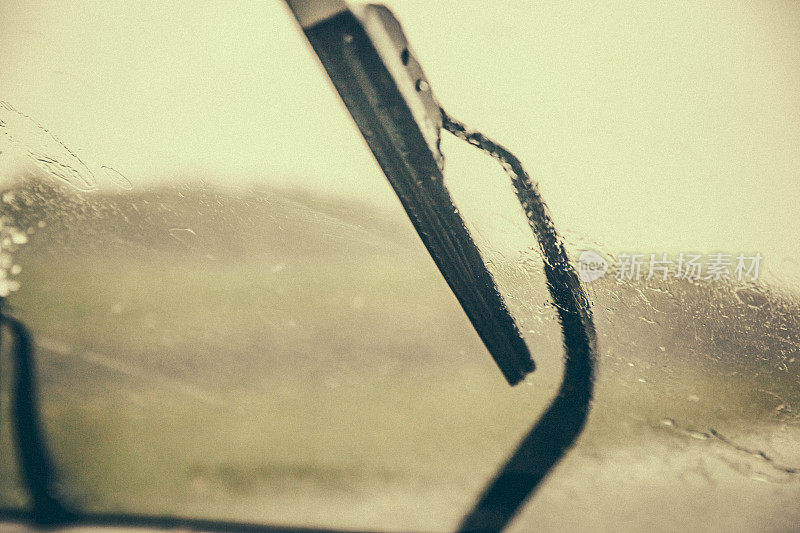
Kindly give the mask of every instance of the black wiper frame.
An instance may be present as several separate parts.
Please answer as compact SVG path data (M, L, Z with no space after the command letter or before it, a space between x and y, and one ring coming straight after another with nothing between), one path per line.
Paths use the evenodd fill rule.
M377 5L363 5L357 15L340 0L286 0L394 190L430 254L509 384L514 385L535 369L531 354L444 183L443 171L444 159L439 149L442 115L425 75L410 49L399 23L387 8Z

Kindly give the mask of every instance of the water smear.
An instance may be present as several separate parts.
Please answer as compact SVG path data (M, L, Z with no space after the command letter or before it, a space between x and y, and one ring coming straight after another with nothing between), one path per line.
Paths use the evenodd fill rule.
M97 173L54 134L30 116L19 110L8 102L0 101L0 156L7 158L16 158L20 163L27 162L46 174L78 190L87 192L97 190L101 185L98 175L115 187L125 190L132 190L131 182L122 173L108 166L100 166ZM4 168L3 173L11 172L13 169ZM0 182L7 177L0 175Z

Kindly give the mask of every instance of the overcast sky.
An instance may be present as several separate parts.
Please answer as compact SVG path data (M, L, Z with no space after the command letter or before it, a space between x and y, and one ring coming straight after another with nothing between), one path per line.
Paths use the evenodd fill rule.
M399 17L440 101L456 116L498 138L518 154L538 180L560 227L616 251L659 252L696 251L763 252L771 263L800 271L800 235L796 204L800 196L800 2L578 2L501 2L408 0L388 3ZM0 99L39 122L90 165L108 165L125 174L135 188L159 181L201 177L234 185L252 182L299 184L392 206L397 201L283 2L148 2L108 1L0 2ZM451 180L466 204L489 205L493 180L503 180L490 163L454 142L445 144Z

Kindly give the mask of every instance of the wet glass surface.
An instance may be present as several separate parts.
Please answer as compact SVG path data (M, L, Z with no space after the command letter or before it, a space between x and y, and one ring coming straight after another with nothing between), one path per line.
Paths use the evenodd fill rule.
M175 515L263 523L388 530L451 530L557 391L563 366L560 331L541 272L541 259L504 175L489 158L451 140L443 143L452 190L532 350L538 370L517 388L508 387L424 249L302 42L282 5L268 22L298 41L295 51L283 52L268 39L260 53L302 66L291 92L273 71L252 74L253 94L268 86L282 129L246 109L228 124L199 112L188 126L130 104L115 123L111 106L97 123L73 110L60 120L55 102L92 92L65 82L59 97L22 97L10 83L0 93L0 295L34 334L44 423L67 500L86 510ZM800 521L800 303L797 290L794 217L782 202L800 162L779 148L800 136L796 124L783 123L784 139L761 138L761 154L773 147L771 163L736 174L729 169L730 148L751 138L735 128L726 133L736 141L707 155L729 171L702 191L684 182L701 149L668 157L654 147L638 159L567 150L577 138L617 147L620 138L599 135L605 115L598 111L584 136L552 128L549 142L534 121L520 121L545 156L526 147L519 129L488 118L491 127L522 145L574 259L590 248L614 264L623 253L764 252L766 273L758 280L617 279L611 274L586 284L597 327L600 353L594 403L581 438L518 516L511 530L794 530ZM26 505L11 449L8 409L10 375L0 373L0 508ZM120 151L96 133L135 128L134 109L155 119L139 153ZM181 25L179 9L157 22L136 19L154 42L171 28L203 28L204 14ZM210 84L197 74L163 97L202 98ZM431 31L427 18L398 6L411 40ZM166 85L170 63L143 43L137 55L161 58L153 86ZM467 110L480 107L444 81L440 96ZM254 46L230 36L240 18L231 15L219 33L244 50ZM771 101L761 119L797 105L797 99ZM134 80L131 92L152 103L158 91ZM232 90L249 71L233 60L233 80L216 88ZM443 36L419 40L424 64ZM104 87L77 64L66 62L85 84ZM314 91L321 100L312 107L296 95L298 87ZM428 74L435 89L446 71L434 60ZM631 109L635 119L656 112L642 99ZM797 74L778 74L772 81L797 88ZM662 162L642 184L640 174L653 157ZM745 26L767 14L727 15ZM621 120L607 125L634 136L636 128ZM569 30L590 40L594 32L574 22ZM253 130L273 131L245 149ZM682 207L686 190L694 193L695 211ZM769 35L791 41L795 25ZM485 112L501 116L511 105L507 100ZM475 70L492 73L484 56L477 56ZM612 177L597 177L585 169L599 165ZM657 219L662 204L678 218ZM211 74L215 69L198 59L197 72ZM642 26L662 14L639 14ZM250 104L264 107L266 101L247 93ZM686 118L673 118L668 127L678 129ZM706 100L686 98L697 111ZM755 171L771 172L758 186ZM112 52L130 41L107 43ZM56 52L40 51L39 63ZM676 27L686 14L672 13ZM253 177L260 164L271 169ZM658 177L670 185L654 189ZM10 368L6 352L0 369Z

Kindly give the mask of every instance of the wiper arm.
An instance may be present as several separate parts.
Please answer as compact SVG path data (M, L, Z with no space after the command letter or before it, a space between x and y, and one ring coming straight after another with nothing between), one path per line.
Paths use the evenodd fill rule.
M342 0L286 0L290 7L433 259L508 382L513 386L536 368L528 348L445 185L442 171L444 159L439 148L442 113L420 66L410 50L400 25L388 9L375 5L362 6L356 15Z

